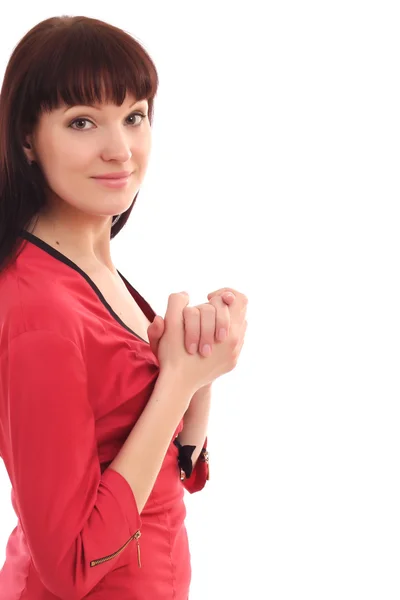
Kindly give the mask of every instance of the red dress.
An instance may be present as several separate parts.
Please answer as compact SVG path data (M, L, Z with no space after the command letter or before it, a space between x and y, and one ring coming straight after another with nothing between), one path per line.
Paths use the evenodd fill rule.
M185 524L184 488L193 493L203 488L208 477L207 453L198 461L190 478L182 480L175 438L182 429L183 421L178 425L149 498L140 516L132 490L123 475L107 467L119 451L150 397L159 373L159 364L149 345L120 320L91 279L71 260L32 234L22 231L25 246L14 264L0 274L0 452L12 485L11 499L18 521L7 542L5 562L0 572L0 600L87 600L187 600L191 576L190 555ZM119 272L128 289L150 321L154 320L155 312Z

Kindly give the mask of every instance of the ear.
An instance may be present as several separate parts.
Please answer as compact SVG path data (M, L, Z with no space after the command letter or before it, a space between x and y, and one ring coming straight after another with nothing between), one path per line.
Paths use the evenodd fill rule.
M29 163L33 163L31 162L35 160L35 155L33 149L32 140L32 136L28 135L25 140L23 147L24 152Z

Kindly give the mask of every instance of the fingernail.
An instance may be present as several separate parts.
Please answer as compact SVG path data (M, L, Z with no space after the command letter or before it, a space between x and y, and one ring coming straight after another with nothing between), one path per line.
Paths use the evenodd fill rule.
M219 331L218 336L218 340L222 342L226 339L227 333L226 329L225 328L221 328Z
M205 356L207 356L211 354L211 349L210 345L207 344L202 347L202 354Z
M191 344L189 350L190 353L193 354L197 352L197 345L195 344Z

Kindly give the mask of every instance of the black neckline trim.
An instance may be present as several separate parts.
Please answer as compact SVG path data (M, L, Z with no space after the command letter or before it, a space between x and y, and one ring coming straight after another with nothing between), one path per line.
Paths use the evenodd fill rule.
M97 286L87 273L80 268L79 266L66 256L32 233L25 230L21 230L19 236L27 240L44 251L73 269L79 273L84 278L94 291L100 300L117 322L133 335L148 345L150 344L140 336L127 325L122 320L109 304ZM133 292L134 299L137 300L140 308L147 318L151 317L152 321L156 313L147 302L117 269L118 273L124 282L130 293ZM143 309L147 307L149 310L149 314Z

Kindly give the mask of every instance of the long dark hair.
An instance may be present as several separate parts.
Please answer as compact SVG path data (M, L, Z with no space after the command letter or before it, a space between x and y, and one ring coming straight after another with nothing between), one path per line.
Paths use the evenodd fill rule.
M126 94L130 93L138 100L147 99L150 125L153 120L153 101L158 88L158 75L154 64L144 47L128 33L114 26L93 18L81 16L61 16L46 19L28 31L15 48L6 69L0 95L0 272L10 266L17 257L18 249L24 241L19 235L21 229L26 229L46 203L44 175L36 163L29 165L23 146L26 135L32 132L42 111L57 108L62 104L92 104L103 101L122 105ZM111 228L111 240L122 229L129 217L139 191L131 205Z

